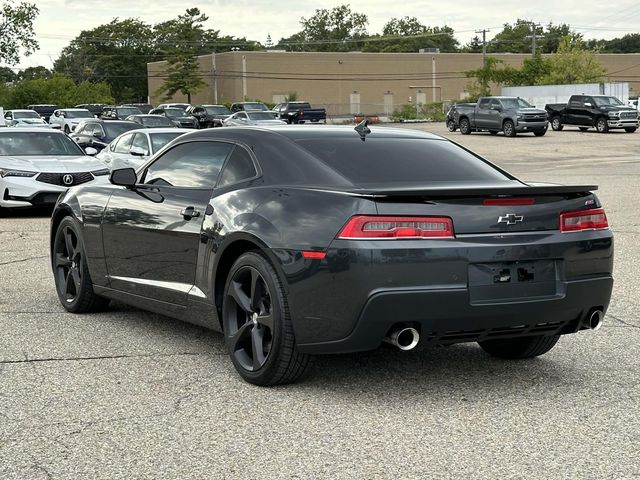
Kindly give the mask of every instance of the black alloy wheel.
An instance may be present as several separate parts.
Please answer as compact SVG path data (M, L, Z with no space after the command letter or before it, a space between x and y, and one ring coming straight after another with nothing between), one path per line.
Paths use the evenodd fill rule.
M248 252L240 257L234 264L227 279L224 293L222 317L226 343L232 361L239 374L248 382L264 386L294 382L303 374L310 360L309 356L298 352L295 342L284 289L277 273L266 257L257 252Z
M465 118L464 118L460 120L459 125L460 133L464 135L468 135L471 133L471 129L469 120Z
M564 127L562 124L559 116L554 116L551 121L551 126L554 131L561 131Z
M448 131L453 132L455 132L457 128L456 123L452 120L448 120L446 124Z
M516 132L514 123L510 120L506 120L503 125L503 131L506 137L514 137L516 136Z
M596 120L596 130L600 133L607 133L609 130L607 119L603 117L601 117Z
M97 296L94 292L88 269L84 247L79 224L70 217L65 217L58 226L54 240L52 255L52 263L57 293L64 308L71 312L78 313L100 310L108 304L110 300Z

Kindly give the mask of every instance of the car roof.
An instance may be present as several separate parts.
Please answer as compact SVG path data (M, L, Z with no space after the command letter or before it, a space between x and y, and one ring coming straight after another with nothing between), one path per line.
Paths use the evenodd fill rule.
M144 133L151 134L166 133L170 133L179 132L188 133L193 131L193 129L178 128L172 127L162 127L158 128L142 128L129 131L122 134L129 133Z
M358 134L352 126L312 125L275 125L259 126L226 127L222 129L207 129L194 131L190 138L207 138L224 137L224 133L246 132L248 136L254 135L256 139L271 135L277 135L286 137L292 140L320 138L357 138ZM417 130L370 126L372 138L393 138L416 139L447 140L443 137L427 132Z
M36 110L30 109L12 109L4 111L7 112L33 112L38 113L34 111Z
M41 127L12 127L10 128L4 128L0 129L0 134L9 134L13 132L17 133L20 132L29 132L36 133L34 132L45 133L53 133L63 135L67 135L59 130L51 128L45 129Z
M151 117L155 118L159 117L166 118L161 115L155 114L151 114L147 113L147 114L142 113L140 114L136 114L130 115L126 118L133 117L137 118L146 117Z
M87 109L83 108L60 108L59 111L82 111L80 112L88 111Z

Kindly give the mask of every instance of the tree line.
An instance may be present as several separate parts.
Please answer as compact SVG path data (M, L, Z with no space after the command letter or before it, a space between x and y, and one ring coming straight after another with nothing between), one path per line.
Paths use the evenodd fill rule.
M269 37L265 42L239 37L221 35L219 31L205 26L209 18L194 7L172 19L154 25L136 18L114 19L98 27L83 31L65 47L50 70L44 67L34 67L19 71L0 67L0 100L19 84L27 82L28 86L21 89L37 94L40 85L28 82L68 79L78 86L84 83L99 85L95 98L104 98L104 84L109 88L108 96L117 102L141 102L147 100L147 63L167 59L168 66L160 92L167 98L179 91L188 96L204 86L204 82L195 57L199 55L234 50L250 51L271 48L297 52L360 51L369 52L415 52L423 48L438 48L440 52L497 53L531 53L535 37L535 55L557 53L565 41L565 52L570 45L574 57L585 52L627 53L640 52L640 34L635 33L611 40L585 40L567 24L541 25L522 19L507 23L484 44L477 35L464 45L460 44L453 29L446 25L426 25L416 17L391 18L379 33L368 32L369 21L366 14L353 11L348 4L329 9L317 9L312 16L300 18L300 31L273 43ZM0 7L0 28L9 34L0 36L0 62L16 64L21 54L28 55L38 49L32 25L38 13L37 6L24 2L16 4L5 2ZM485 87L491 82L513 82L531 79L538 82L563 76L554 73L558 68L554 62L533 58L517 72L490 61L483 69L466 72L468 76L475 76Z

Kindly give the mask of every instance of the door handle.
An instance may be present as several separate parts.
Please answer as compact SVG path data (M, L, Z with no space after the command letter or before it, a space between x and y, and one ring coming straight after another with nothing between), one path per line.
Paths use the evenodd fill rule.
M196 210L193 206L189 206L180 212L183 217L187 220L191 219L192 218L200 216L200 212Z

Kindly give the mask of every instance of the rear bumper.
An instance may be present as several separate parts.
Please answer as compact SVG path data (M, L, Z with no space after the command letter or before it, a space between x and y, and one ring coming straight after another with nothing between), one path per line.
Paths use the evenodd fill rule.
M301 351L314 354L341 353L371 350L377 348L392 327L400 323L410 325L419 330L421 343L446 344L533 335L569 334L582 329L589 313L595 309L607 310L614 281L610 276L576 281L566 282L564 294L556 298L477 305L470 305L469 292L466 287L442 289L383 291L376 293L369 298L352 332L341 340L298 345Z

